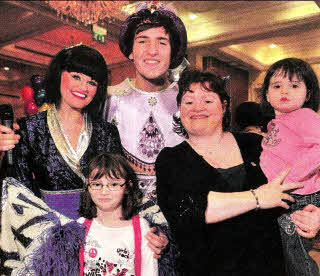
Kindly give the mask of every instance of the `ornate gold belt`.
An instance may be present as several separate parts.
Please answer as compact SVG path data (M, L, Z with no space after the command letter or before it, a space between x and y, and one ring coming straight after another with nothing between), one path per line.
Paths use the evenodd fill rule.
M135 172L143 174L151 175L155 175L155 164L153 163L147 163L135 157L127 151L124 148L124 153L127 160Z

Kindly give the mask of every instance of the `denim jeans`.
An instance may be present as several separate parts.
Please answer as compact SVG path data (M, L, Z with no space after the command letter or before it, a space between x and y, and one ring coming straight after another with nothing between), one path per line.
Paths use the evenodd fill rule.
M319 270L317 264L311 257L308 252L313 248L314 240L302 237L295 231L295 226L290 217L290 213L286 212L278 218L278 222L280 227L280 231L281 235L285 261L286 272L288 276L319 276ZM290 211L291 213L297 210L301 210L302 209L309 204L312 204L318 207L320 206L320 192L319 192L308 195L300 195L290 194L295 198L295 202L290 206Z

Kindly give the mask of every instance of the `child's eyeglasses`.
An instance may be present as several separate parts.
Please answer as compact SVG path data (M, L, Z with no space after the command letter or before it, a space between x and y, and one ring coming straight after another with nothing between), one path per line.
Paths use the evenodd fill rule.
M121 184L117 183L106 184L96 183L89 183L88 186L90 186L91 189L95 191L101 191L105 185L108 189L108 190L113 191L119 191L125 184L126 183Z

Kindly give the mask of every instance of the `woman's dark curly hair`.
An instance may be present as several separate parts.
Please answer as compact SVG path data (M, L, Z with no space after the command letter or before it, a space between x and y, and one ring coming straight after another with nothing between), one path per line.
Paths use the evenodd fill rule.
M48 103L52 103L59 107L61 100L61 94L60 89L62 72L64 71L82 73L89 76L98 83L97 91L93 99L87 106L83 108L82 112L88 112L91 118L98 117L100 114L99 110L101 109L106 99L107 94L108 76L108 71L106 62L102 54L94 48L84 45L76 45L71 47L62 49L52 60L46 73L44 81L44 87L46 91Z
M186 69L181 75L178 83L179 87L179 91L176 98L177 106L180 107L182 99L185 93L190 89L190 85L194 83L201 83L202 87L208 91L211 91L219 96L221 103L226 102L224 116L223 114L222 126L224 131L228 130L230 126L231 114L229 109L230 105L230 98L225 88L225 81L218 76L210 72L204 72L198 69ZM189 137L187 132L183 126L180 117L173 115L174 124L173 129L177 134L186 138Z
M306 62L300 59L294 58L287 58L278 61L273 64L268 70L265 77L262 87L262 104L263 110L270 106L271 107L267 100L267 94L269 87L271 77L275 74L282 72L285 78L288 74L290 81L295 74L299 80L304 82L306 86L307 90L307 99L302 107L311 109L317 112L319 107L319 86L318 79L314 71L310 65Z
M131 166L129 165L124 157L118 154L102 153L91 160L89 164L88 175L86 175L87 183L84 190L81 195L80 207L79 212L80 216L90 219L97 217L97 208L91 197L88 188L89 178L92 180L96 180L105 176L109 178L125 179L125 190L122 201L122 214L124 220L128 220L138 213L139 207L141 205L142 197L142 191L139 189L137 177ZM91 174L95 171L94 175Z

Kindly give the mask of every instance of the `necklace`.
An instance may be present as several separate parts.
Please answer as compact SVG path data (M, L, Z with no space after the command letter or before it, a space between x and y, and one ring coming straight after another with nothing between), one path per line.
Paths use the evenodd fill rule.
M212 149L199 149L198 152L199 152L201 156L205 156L212 155L214 154L214 150Z
M216 144L212 144L203 146L198 145L190 140L188 140L188 141L191 146L199 155L204 156L213 155L215 152L215 148L217 148L217 145L221 144L221 142L224 136L223 132L221 136L219 139Z

